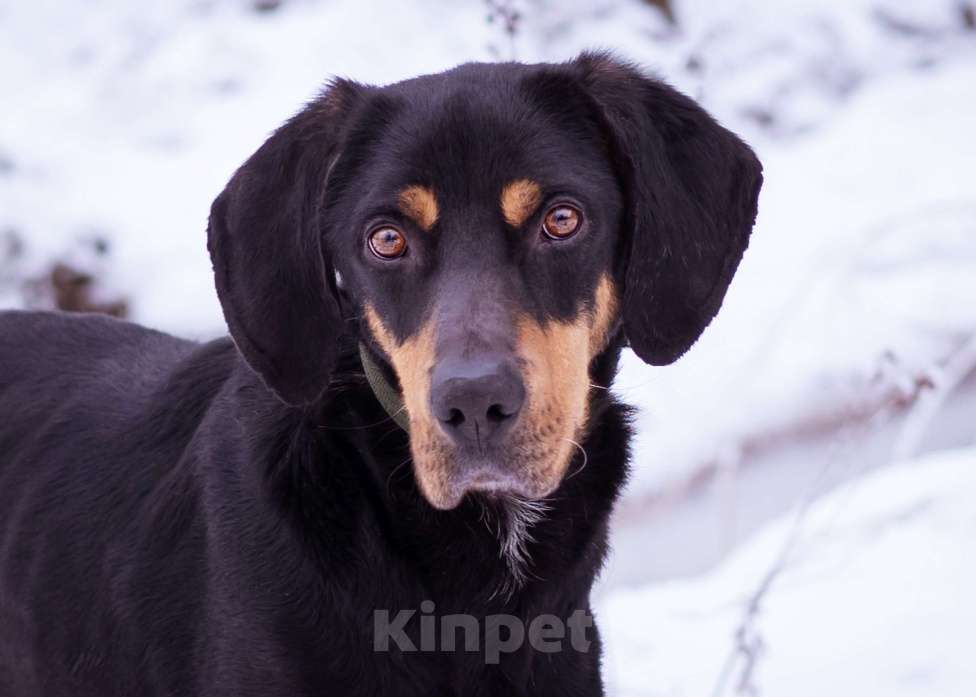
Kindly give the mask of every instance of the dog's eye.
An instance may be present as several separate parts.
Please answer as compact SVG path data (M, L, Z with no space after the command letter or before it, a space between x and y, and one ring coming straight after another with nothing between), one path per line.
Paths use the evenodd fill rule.
M578 231L582 222L582 213L574 207L566 204L561 204L549 209L543 221L543 230L548 237L559 240L568 238Z
M383 226L374 230L369 234L368 243L370 250L378 257L385 259L394 259L400 257L406 252L407 244L405 236L398 229L388 226Z

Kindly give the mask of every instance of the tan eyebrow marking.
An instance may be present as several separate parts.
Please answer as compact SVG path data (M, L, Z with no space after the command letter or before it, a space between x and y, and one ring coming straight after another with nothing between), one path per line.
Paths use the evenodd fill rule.
M508 224L514 227L521 227L539 205L542 197L541 189L537 183L528 179L520 179L511 182L504 187L501 195L500 204L504 218Z
M411 185L400 191L397 198L398 207L404 215L408 216L423 230L430 231L436 222L439 214L437 201L434 192L429 188L418 185Z

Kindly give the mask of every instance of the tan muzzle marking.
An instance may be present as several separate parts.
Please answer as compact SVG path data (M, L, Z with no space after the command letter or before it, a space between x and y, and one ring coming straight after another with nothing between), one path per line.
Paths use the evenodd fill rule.
M588 415L587 409L590 386L589 364L605 347L617 314L618 305L616 289L608 276L602 276L598 284L592 304L584 309L572 321L550 321L542 324L523 316L518 323L518 351L523 363L528 399L523 409L524 431L522 447L529 461L526 473L533 482L537 496L543 496L556 488L563 477L576 445L582 438Z
M537 499L547 495L559 485L586 426L588 397L590 388L589 364L604 348L617 315L618 305L616 288L605 275L599 282L593 299L573 320L539 323L525 315L516 320L517 352L522 362L527 399L513 433L506 454L514 471L525 484L527 494ZM452 489L452 475L456 466L453 457L453 447L435 422L429 406L430 383L435 357L435 322L430 318L416 334L398 342L370 305L365 305L364 314L372 334L391 362L399 380L410 425L411 450L417 482L426 499L436 508L449 508L457 502L457 492Z
M425 496L434 506L449 499L448 484L450 462L447 443L438 431L429 407L430 381L434 363L435 336L433 320L428 320L417 333L401 342L397 341L378 315L373 307L367 304L363 310L371 332L391 362L399 380L410 427L410 443L416 477Z

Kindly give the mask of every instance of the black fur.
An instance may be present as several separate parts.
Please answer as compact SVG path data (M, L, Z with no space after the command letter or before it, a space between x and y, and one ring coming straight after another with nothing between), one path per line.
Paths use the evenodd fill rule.
M531 534L529 579L513 593L497 592L511 582L494 529L504 514L493 500L466 497L455 510L437 511L421 497L409 465L409 436L387 418L364 380L356 344L371 340L359 321L361 294L370 295L401 338L417 328L420 308L459 279L432 287L433 264L395 278L358 260L366 203L396 181L390 173L424 162L423 179L444 168L462 198L493 178L546 177L548 166L582 191L602 232L537 263L511 301L539 316L568 316L605 271L624 289L623 322L591 367L592 383L609 386L626 341L648 362L668 362L687 349L715 313L743 250L755 212L760 167L748 148L676 92L600 55L559 66L473 66L380 89L341 82L279 130L240 170L213 206L209 240L219 293L233 338L198 345L102 316L7 312L0 319L0 695L256 695L532 695L603 695L598 636L588 652L539 653L527 645L487 665L483 651L374 652L373 610L415 609L433 600L438 614L565 616L589 608L589 591L606 553L608 515L627 474L629 414L606 390L591 390L585 466L578 456ZM510 248L481 252L506 279L526 260ZM478 129L496 149L471 146L470 129ZM457 138L455 151L440 150L445 138ZM426 130L429 140L396 140ZM465 219L486 221L470 208ZM407 632L417 638L417 615Z

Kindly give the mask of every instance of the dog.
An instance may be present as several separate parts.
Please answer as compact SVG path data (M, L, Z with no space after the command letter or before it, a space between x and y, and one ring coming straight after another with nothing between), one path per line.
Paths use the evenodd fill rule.
M587 53L564 64L473 64L379 88L339 79L271 136L239 169L212 205L207 232L217 291L231 337L197 344L105 316L9 311L0 320L0 693L13 696L539 695L602 696L599 636L590 611L589 592L607 553L608 517L629 471L629 410L608 391L625 345L649 365L669 365L691 346L716 314L749 240L762 179L760 164L751 149L683 94L609 54Z

